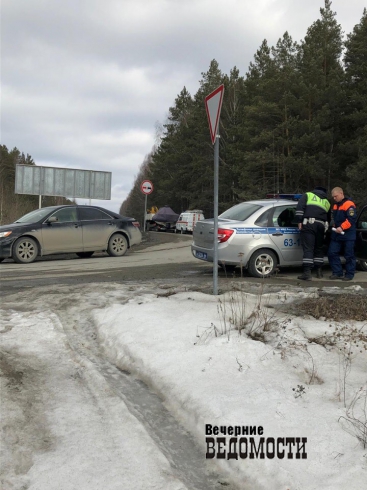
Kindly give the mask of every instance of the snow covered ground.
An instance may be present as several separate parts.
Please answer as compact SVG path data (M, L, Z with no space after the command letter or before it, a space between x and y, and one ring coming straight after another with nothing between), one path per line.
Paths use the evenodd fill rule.
M185 483L147 429L117 394L104 375L117 376L114 366L139 378L163 399L166 407L193 436L200 448L199 454L206 469L224 475L217 488L284 490L359 490L366 489L367 469L366 421L367 371L367 321L338 323L295 316L284 312L284 304L318 293L316 289L288 288L277 293L257 295L234 290L218 297L207 294L150 283L144 285L98 284L72 289L62 286L52 290L29 291L22 300L10 295L1 305L1 333L2 483L4 490L47 490L188 489L205 488ZM96 345L100 346L112 368L95 361ZM263 447L264 458L260 459L254 450ZM226 427L226 434L216 432L216 427Z

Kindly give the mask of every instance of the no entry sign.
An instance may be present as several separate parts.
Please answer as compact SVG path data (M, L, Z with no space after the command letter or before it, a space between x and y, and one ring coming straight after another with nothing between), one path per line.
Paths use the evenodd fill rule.
M153 186L152 182L148 180L145 180L141 183L140 187L142 192L147 195L152 193L153 191Z

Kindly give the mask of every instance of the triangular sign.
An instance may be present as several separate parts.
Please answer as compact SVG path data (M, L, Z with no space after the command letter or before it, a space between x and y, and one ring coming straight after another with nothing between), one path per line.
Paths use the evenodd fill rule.
M216 139L217 131L221 110L224 91L224 85L222 84L215 90L205 98L205 103L207 115L208 119L212 143L214 144Z

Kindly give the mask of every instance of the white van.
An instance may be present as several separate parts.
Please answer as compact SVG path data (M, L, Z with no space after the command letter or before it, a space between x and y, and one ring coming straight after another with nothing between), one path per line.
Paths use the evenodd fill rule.
M182 233L180 234L188 233L192 233L195 226L196 222L204 219L204 216L202 210L188 210L180 214L178 221L176 222L176 226L175 233Z

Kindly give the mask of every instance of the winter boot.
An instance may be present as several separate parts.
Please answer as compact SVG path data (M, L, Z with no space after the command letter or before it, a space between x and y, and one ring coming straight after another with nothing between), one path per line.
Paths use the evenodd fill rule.
M322 268L320 267L316 269L316 276L318 279L322 279L323 277L323 275Z
M298 279L308 281L312 280L311 271L311 269L305 267L302 275L298 276Z

